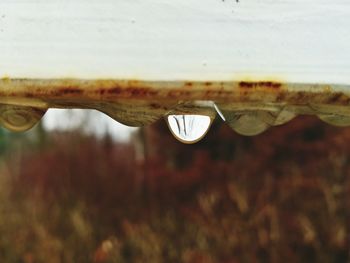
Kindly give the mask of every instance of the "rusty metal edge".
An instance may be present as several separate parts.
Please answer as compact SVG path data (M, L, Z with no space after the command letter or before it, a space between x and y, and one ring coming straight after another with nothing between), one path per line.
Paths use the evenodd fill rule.
M285 111L295 114L312 114L317 115L326 122L332 123L335 116L335 125L348 124L347 119L350 115L350 85L342 84L292 83L284 82L271 79L253 80L246 79L229 81L151 81L107 79L94 80L84 79L21 79L1 78L0 83L0 108L6 109L7 115L18 112L21 107L29 112L36 111L36 116L32 121L40 119L37 113L38 108L43 114L49 108L77 108L96 109L107 114L119 122L132 126L142 126L153 122L160 118L169 114L199 114L215 116L216 109L242 115L259 111L268 112L277 118L280 111ZM201 106L197 101L211 102L213 106ZM3 123L7 121L2 118Z

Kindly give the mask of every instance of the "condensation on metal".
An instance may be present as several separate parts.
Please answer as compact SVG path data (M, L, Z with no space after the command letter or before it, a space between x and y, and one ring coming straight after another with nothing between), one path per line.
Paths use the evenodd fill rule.
M166 116L183 115L201 115L214 119L217 113L237 132L244 135L257 135L272 126L284 124L298 115L303 114L317 115L320 119L328 123L339 126L350 126L350 86L338 84L323 84L291 83L278 81L271 79L254 81L250 80L240 80L220 82L214 81L163 81L111 80L45 79L20 79L2 78L0 82L0 123L5 127L14 131L22 131L31 128L44 114L48 108L77 108L96 109L108 115L121 123L131 126L141 126L150 124Z

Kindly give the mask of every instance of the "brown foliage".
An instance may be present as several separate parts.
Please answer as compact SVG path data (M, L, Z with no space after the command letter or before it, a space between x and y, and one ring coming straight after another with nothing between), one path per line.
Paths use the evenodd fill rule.
M173 139L164 124L159 123L143 131L142 135L145 140L144 159L137 158L132 144L115 144L108 138L100 140L78 134L51 134L43 148L35 152L21 152L20 157L7 159L1 170L10 179L8 195L0 198L7 200L11 217L1 220L0 233L7 238L9 245L0 242L0 250L10 250L0 255L4 259L20 259L24 262L182 262L194 263L279 262L287 258L289 262L346 262L348 258L350 172L350 129L334 128L312 118L300 118L284 126L272 129L264 134L251 138L235 135L228 127L215 123L205 140L195 145L182 145ZM13 230L8 233L2 223Z

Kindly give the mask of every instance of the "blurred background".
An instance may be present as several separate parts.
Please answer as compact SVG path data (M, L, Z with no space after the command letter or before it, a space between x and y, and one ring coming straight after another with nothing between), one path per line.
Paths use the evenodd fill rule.
M44 262L155 262L216 263L269 262L349 262L350 164L350 128L336 128L323 123L314 117L299 117L283 126L273 128L258 136L244 137L236 134L218 118L203 141L193 145L184 145L174 139L163 120L142 129L128 128L95 111L63 110L50 110L39 125L26 133L12 133L0 129L0 262L21 262L25 263Z

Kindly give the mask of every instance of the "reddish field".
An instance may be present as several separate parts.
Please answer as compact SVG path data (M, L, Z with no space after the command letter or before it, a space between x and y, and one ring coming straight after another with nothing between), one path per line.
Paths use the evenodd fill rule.
M240 137L227 127L216 122L204 140L194 145L184 145L174 140L163 123L158 123L139 132L131 144L117 144L107 137L102 140L76 133L58 133L46 134L38 128L33 138L7 137L0 163L0 262L22 262L26 263L43 262L144 262L229 263L252 262L349 262L350 166L350 129L329 126L313 118L303 117L254 137Z

